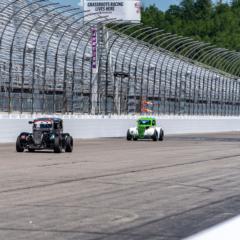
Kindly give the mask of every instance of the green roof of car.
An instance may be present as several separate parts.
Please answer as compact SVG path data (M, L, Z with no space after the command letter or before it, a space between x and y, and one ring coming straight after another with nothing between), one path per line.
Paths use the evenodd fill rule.
M138 121L141 120L157 120L153 117L140 117L138 120Z

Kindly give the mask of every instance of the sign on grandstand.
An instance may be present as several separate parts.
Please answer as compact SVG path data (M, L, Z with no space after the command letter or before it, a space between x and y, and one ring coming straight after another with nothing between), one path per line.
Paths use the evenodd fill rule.
M92 31L91 35L92 33L91 39L92 37L91 45L92 43L92 67L93 71L96 71L97 69L97 29L98 28L94 27L91 29Z
M106 16L113 19L127 21L140 22L141 18L141 0L81 0L84 8L84 11L88 11L86 13L87 16L90 13L99 13L99 15Z

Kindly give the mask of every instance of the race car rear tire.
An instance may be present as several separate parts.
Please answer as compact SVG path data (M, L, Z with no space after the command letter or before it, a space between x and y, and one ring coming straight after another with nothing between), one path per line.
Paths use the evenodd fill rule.
M132 136L130 132L130 130L128 130L127 133L127 141L131 141L132 140Z
M159 136L159 141L163 141L164 139L164 132L161 128Z
M153 135L152 138L153 141L157 141L158 139L158 134L156 130L155 130Z
M72 152L73 150L73 138L70 136L68 136L66 140L65 152Z
M62 151L62 142L59 136L56 136L54 140L54 153L61 153Z
M21 143L21 139L19 135L16 142L16 151L19 152L23 152L24 150L24 148Z

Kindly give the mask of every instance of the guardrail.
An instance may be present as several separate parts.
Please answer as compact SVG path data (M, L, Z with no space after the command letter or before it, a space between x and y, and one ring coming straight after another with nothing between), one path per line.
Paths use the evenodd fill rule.
M131 116L127 115L120 115L104 116L100 115L96 116L88 115L55 115L64 119L64 131L71 133L75 139L105 138L106 137L125 137L128 128L135 125L138 115ZM240 131L240 117L227 117L205 116L179 116L164 115L160 116L156 116L157 121L163 128L166 135L179 134L202 133L223 132L236 131ZM44 116L36 114L35 115L21 114L23 115L15 114L0 114L0 143L11 142L15 142L17 136L20 132L27 131L31 131L31 126L27 123L34 118Z

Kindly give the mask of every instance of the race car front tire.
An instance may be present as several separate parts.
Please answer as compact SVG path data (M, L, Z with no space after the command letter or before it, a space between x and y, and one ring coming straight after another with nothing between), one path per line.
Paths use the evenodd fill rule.
M16 151L19 152L23 152L24 151L24 147L22 145L20 136L18 136L16 143Z
M58 136L56 136L54 140L54 153L61 153L62 151L62 142L60 137Z
M153 141L157 141L158 139L158 134L156 130L155 130L153 135L152 138Z
M68 136L66 140L65 152L72 152L73 150L73 138L70 136Z
M133 139L134 141L138 141L138 137L136 136L134 136Z
M128 130L127 133L127 141L131 141L132 140L132 136L130 132L130 130Z
M163 141L164 139L164 132L161 128L159 136L159 141Z

